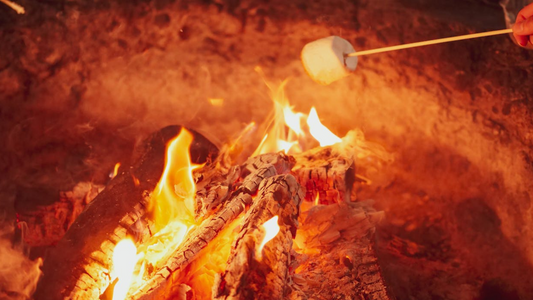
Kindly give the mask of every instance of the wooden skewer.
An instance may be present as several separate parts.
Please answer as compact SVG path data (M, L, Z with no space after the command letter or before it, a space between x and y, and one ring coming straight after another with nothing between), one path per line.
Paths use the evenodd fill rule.
M489 36L499 35L503 34L512 33L512 29L504 29L502 30L498 30L480 33L476 33L452 37L444 38L412 43L394 46L380 48L351 53L347 54L349 57L366 55L378 53L398 50L417 47L430 45L449 42L463 40L471 39Z
M1 2L12 8L14 10L19 14L24 14L25 12L24 7L13 2L8 0L0 0L0 2Z

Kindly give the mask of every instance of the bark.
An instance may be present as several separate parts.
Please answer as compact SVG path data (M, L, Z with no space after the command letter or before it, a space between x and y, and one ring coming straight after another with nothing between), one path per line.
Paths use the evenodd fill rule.
M133 237L138 241L150 233L147 227L139 226L144 213L147 200L147 194L153 190L161 175L163 169L166 143L180 132L181 126L169 126L156 133L149 139L144 148L139 150L137 163L129 168L122 168L121 173L114 178L108 185L86 208L79 216L61 240L45 259L43 267L44 277L40 282L35 295L35 299L97 299L104 291L110 283L109 266L112 251L116 243L128 235ZM200 135L194 132L195 138L191 147L191 159L198 164L204 162L217 153L216 147Z
M226 271L216 278L213 290L213 299L283 299L289 280L290 253L294 236L298 225L299 205L304 193L295 178L291 175L280 175L269 178L262 183L257 198L247 213L241 230L232 248ZM257 249L261 242L264 235L264 229L260 226L275 215L279 216L278 224L281 230L274 239L267 243L261 253Z

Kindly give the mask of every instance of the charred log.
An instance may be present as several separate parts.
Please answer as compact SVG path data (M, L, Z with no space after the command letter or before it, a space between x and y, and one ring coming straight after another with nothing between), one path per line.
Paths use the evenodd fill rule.
M344 155L334 150L333 146L325 147L315 148L295 156L297 162L293 169L293 172L302 186L305 190L305 201L312 201L321 204L329 204L349 201L352 187L355 180L355 166L353 158L347 155Z
M220 167L216 164L209 165L203 168L196 173L200 178L197 183L196 204L196 209L197 218L201 219L202 217L211 213L222 203L227 200L231 193L233 188L239 188L247 194L255 194L260 183L266 178L279 174L284 174L289 173L295 162L293 157L280 153L270 153L250 158L241 166L237 166L229 168ZM241 182L237 182L240 178Z
M225 272L216 278L213 293L213 299L283 299L288 285L289 269L291 257L290 253L294 236L298 225L299 206L303 193L295 178L291 175L280 175L267 179L261 184L257 198L247 213L240 233L234 243ZM266 244L262 252L257 252L264 232L260 226L274 216L279 216L280 232L273 240Z
M109 270L109 260L115 244L127 236L132 236L137 240L142 240L144 236L149 234L149 228L142 226L141 218L145 212L147 192L152 192L163 170L165 149L168 141L179 133L181 126L169 126L156 133L145 143L145 147L137 152L138 162L129 168L121 168L120 172L96 198L87 206L61 240L45 259L43 269L44 277L39 284L34 299L97 299L99 295L103 293L110 281ZM191 159L198 164L204 162L216 154L217 150L215 146L199 134L193 132L195 138L191 146Z

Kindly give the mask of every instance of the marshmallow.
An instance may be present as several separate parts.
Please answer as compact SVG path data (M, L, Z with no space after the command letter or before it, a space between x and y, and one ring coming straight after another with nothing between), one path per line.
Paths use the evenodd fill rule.
M331 36L311 42L305 45L301 53L301 58L304 68L308 74L314 81L324 85L327 85L333 82L349 75L351 71L355 71L358 60L357 56L347 57L346 54L355 52L353 46L347 41L337 36Z

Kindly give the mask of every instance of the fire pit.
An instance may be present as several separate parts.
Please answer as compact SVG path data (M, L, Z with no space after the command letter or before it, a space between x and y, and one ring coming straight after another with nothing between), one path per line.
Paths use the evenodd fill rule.
M0 285L0 294L9 299L29 299L38 277L35 258L42 257L45 261L35 299L113 299L116 288L133 275L126 299L344 299L528 299L532 292L531 221L529 215L532 171L531 112L531 53L516 46L505 36L371 56L361 59L356 74L327 86L317 86L304 73L298 54L305 43L329 35L341 35L357 48L366 49L504 27L501 7L484 2L432 3L428 1L292 1L233 1L37 2L20 2L26 13L18 16L10 7L0 5L0 92L2 103L3 170L7 176L2 181L3 205L17 227L16 242L5 240L7 249L16 243L18 256L28 264L24 287L11 283ZM305 117L298 117L304 126L305 139L279 114L279 107L306 114L315 106L321 122L343 141L321 146L312 138ZM175 170L166 178L165 156L170 140L179 141L180 157L187 157L187 132L172 124L182 124L192 136L186 177ZM112 252L123 247L126 268L134 270L125 275L118 274ZM274 126L285 135L280 149L267 142ZM177 195L180 207L162 206L161 193ZM21 241L31 246L28 259L23 258ZM182 225L163 230L176 219ZM185 168L182 160L174 161L178 170ZM133 241L134 249L123 243L124 239ZM288 99L290 105L283 106L279 99ZM274 86L289 78L280 89Z

